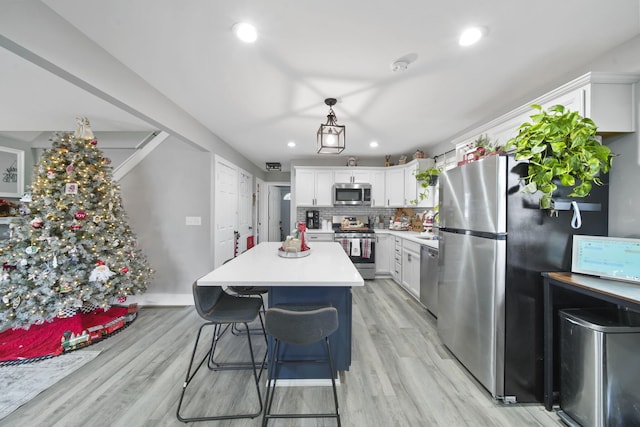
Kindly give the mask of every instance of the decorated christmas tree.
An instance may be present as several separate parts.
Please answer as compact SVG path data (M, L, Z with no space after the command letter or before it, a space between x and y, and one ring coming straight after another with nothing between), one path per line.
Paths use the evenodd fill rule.
M52 147L44 152L34 169L34 177L30 193L23 198L24 204L20 209L20 216L11 221L11 236L0 248L0 261L2 268L0 279L0 330L37 324L84 309L107 308L115 302L124 302L127 296L144 292L151 278L152 272L127 222L126 214L121 202L119 187L113 183L110 162L99 150L87 119L78 119L78 127L74 134L56 134L52 140Z

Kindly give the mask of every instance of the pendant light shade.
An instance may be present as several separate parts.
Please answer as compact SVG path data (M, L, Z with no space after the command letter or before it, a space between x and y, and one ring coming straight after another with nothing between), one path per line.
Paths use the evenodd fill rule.
M337 102L335 98L328 98L324 101L329 107L329 113L327 116L327 124L321 124L317 132L317 154L340 154L345 148L345 125L337 125L337 119L332 108Z

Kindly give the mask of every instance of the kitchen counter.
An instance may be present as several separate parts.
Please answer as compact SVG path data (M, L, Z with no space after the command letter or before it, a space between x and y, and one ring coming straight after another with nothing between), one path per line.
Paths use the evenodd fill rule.
M309 287L340 287L363 286L364 282L357 270L344 251L341 245L336 242L314 242L309 256L298 258L285 258L278 256L278 250L282 242L263 242L197 280L199 286L220 286L224 285L239 286L255 286L278 287L296 286Z
M438 249L439 241L437 240L432 240L424 239L417 236L421 233L410 231L400 231L385 229L374 229L376 234L388 234L412 241L427 246Z
M338 242L313 242L310 255L300 258L284 258L277 255L281 242L263 242L197 280L198 286L251 286L268 287L268 305L272 307L279 304L329 304L337 309L339 326L337 331L329 337L330 345L334 361L334 368L338 371L348 371L351 364L352 347L352 287L365 285L363 279ZM296 365L281 367L280 378L291 380L312 380L316 383L327 385L326 367L322 365ZM320 342L302 346L287 346L283 353L291 352L291 358L302 359L317 359L323 357L324 349ZM269 347L273 347L273 338L269 336Z

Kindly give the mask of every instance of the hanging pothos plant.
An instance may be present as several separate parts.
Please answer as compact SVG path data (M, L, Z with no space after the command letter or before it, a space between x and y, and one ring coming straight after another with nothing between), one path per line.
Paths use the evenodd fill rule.
M416 204L425 199L429 196L429 187L437 184L438 178L443 169L440 168L432 167L415 173L416 181L419 183L422 189L418 195L420 199L416 200L412 200L411 203Z
M515 160L529 160L528 174L525 178L525 186L522 191L529 193L542 192L539 208L548 209L552 207L552 195L559 185L573 188L568 197L585 197L590 193L593 184L601 185L600 173L607 173L611 168L613 156L608 147L603 145L596 137L597 126L591 119L582 117L576 112L568 111L563 105L555 105L544 111L540 105L532 105L539 113L532 115L531 122L524 123L518 128L519 134L507 142L508 149L515 149Z

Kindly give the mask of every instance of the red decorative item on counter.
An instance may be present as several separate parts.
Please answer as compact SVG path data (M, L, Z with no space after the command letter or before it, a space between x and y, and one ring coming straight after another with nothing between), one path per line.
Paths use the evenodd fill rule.
M305 240L306 224L303 222L299 222L297 228L300 233L301 249L299 250L304 251L311 249L306 245Z

